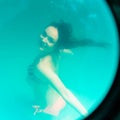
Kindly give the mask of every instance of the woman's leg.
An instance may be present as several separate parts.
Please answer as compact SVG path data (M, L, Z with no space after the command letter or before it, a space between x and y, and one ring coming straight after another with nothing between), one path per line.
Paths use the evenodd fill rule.
M51 85L47 85L48 87L46 91L47 91L44 95L45 100L44 98L45 102L46 100L46 104L45 108L41 108L41 106L39 105L33 105L34 110L35 108L34 115L36 115L38 113L42 112L53 115L54 116L58 116L61 111L65 106L65 104L66 104L64 100L61 96Z
M60 112L65 106L65 104L66 104L64 100L58 92L50 85L49 84L49 88L46 95L47 106L43 111L46 113L51 114L55 116L59 116L58 115Z

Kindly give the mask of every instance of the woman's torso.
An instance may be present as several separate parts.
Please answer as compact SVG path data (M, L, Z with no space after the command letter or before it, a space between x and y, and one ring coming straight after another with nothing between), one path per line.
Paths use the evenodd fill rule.
M46 78L42 72L42 69L47 70L45 71L50 70L56 73L57 74L58 74L58 70L59 60L60 56L59 53L50 53L52 54L43 55L39 55L29 67L28 70L28 74L34 81L35 82L41 82L39 83L43 82L44 84L45 80L47 82Z

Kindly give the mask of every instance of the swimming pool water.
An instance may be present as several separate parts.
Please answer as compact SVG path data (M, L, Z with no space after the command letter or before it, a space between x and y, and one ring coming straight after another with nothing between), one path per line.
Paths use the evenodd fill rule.
M0 83L0 93L1 97L0 102L0 119L3 120L11 119L14 120L49 120L73 120L79 118L84 118L80 115L73 109L68 105L65 108L57 118L46 114L33 115L34 110L32 107L35 97L33 90L27 81L27 74L28 67L39 53L39 34L43 31L44 27L53 21L57 21L62 20L71 24L73 28L73 33L76 38L83 39L89 39L94 40L98 42L104 42L109 43L109 46L105 48L86 46L88 47L81 47L73 49L74 55L70 55L62 54L62 58L60 62L60 75L64 83L78 98L89 112L89 114L93 112L100 104L107 94L114 80L115 74L117 69L118 61L118 35L116 25L113 17L107 4L104 0L99 1L99 0L90 1L90 0L83 1L83 0L40 0L42 1L32 0L12 0L8 2L5 0L0 2L0 19Z

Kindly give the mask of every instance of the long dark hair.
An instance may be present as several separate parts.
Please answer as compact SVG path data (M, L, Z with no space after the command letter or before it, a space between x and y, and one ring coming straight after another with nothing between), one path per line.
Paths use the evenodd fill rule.
M58 36L59 34L57 45L57 49L69 49L79 47L84 47L88 46L93 47L99 47L106 48L106 47L110 46L110 44L105 42L98 42L94 40L86 39L84 39L80 40L82 39L77 39L73 36L73 32L72 25L63 21L62 19L60 22L53 22L47 26L52 26L58 29Z
M58 37L59 35L58 39L57 46L59 49L63 49L68 47L68 45L73 37L72 34L73 31L72 28L71 24L67 23L62 20L59 22L53 22L47 26L52 26L56 28L57 28L58 32Z

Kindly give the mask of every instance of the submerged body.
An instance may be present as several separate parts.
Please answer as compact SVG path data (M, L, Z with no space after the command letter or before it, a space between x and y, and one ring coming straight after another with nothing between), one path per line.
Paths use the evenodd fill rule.
M44 107L40 107L43 105L34 105L32 106L36 109L35 110L34 114L41 112L44 112L55 116L59 115L60 111L64 108L66 104L68 104L76 110L76 111L85 116L87 115L87 111L81 103L71 91L65 86L60 77L58 74L59 65L60 53L61 52L70 53L68 54L73 54L72 50L71 52L71 48L73 48L83 46L103 47L103 48L107 47L107 44L105 43L99 43L95 41L89 40L73 40L71 34L71 30L68 24L64 23L60 23L58 24L54 24L47 27L44 32L40 35L41 43L40 47L41 55L37 61L34 65L36 69L37 73L35 76L37 77L40 83L38 83L38 90L35 86L35 88L38 93L40 97L40 102L42 99L46 103ZM41 88L46 88L44 89L39 89Z
M37 65L36 66L40 74L38 75L40 76L44 76L43 79L40 80L45 82L41 83L43 86L47 86L46 90L45 91L45 99L44 99L46 102L46 106L43 110L43 112L56 116L58 115L60 111L64 108L66 103L64 99L61 96L53 84L51 80L53 78L54 80L54 75L57 75L58 73L58 61L59 55L50 54L46 56L42 58L41 57ZM57 80L56 83L57 85Z
M35 72L35 76L37 77L40 82L40 85L41 86L38 85L38 89L36 88L34 88L40 91L39 92L37 91L39 93L40 99L41 100L43 99L45 102L46 103L44 107L42 109L41 105L34 105L32 106L36 109L35 110L34 114L41 112L44 112L52 115L57 116L64 107L65 107L66 103L70 105L72 107L78 112L84 115L88 114L87 113L87 111L84 107L80 102L71 92L63 83L61 79L58 74L60 54L60 52L72 53L73 52L69 49L59 49L59 45L60 31L54 26L48 26L45 30L43 34L40 35L41 40L41 44L40 49L42 55L40 56L35 65L35 68L37 72ZM41 93L45 93L43 97ZM46 89L40 89L40 87L44 88Z
M88 114L86 110L80 102L70 91L63 83L58 75L58 69L57 71L58 62L58 58L56 62L55 63L55 59L60 57L58 53L51 53L53 54L49 54L40 59L36 67L39 72L39 74L35 76L37 76L41 82L40 84L43 86L47 86L45 91L45 95L46 107L41 111L41 109L36 109L38 110L34 113L36 114L37 112L44 112L52 115L57 116L64 107L65 107L66 103L70 105L80 113L82 113L84 115ZM34 108L36 107L35 105Z

